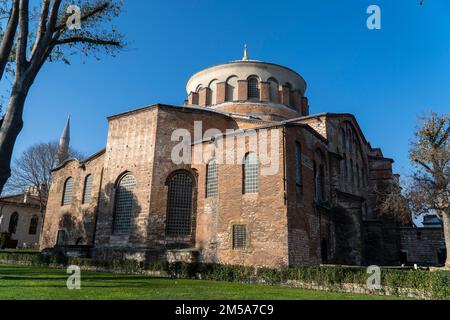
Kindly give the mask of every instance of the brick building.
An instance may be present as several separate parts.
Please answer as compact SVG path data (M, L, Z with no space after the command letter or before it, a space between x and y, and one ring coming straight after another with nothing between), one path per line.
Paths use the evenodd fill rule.
M158 104L109 117L109 127L106 148L84 161L70 159L62 162L54 169L40 249L58 246L86 245L92 247L92 255L101 259L121 258L147 260L159 259L225 263L276 267L335 263L356 265L376 263L382 265L399 263L401 250L397 225L391 221L379 218L375 211L376 191L384 188L395 180L392 170L393 160L385 157L380 149L371 147L353 115L327 113L311 115L306 95L307 83L297 72L283 66L250 60L245 53L244 59L205 69L192 76L187 83L187 99L182 106Z

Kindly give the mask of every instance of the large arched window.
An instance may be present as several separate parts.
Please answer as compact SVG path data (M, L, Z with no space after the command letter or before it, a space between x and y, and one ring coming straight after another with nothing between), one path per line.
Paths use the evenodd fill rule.
M217 196L218 192L218 167L217 160L214 159L210 161L209 162L207 166L206 187L206 196L207 198Z
M113 230L113 234L128 234L131 230L134 219L133 218L133 210L135 205L134 194L134 190L136 186L136 181L133 175L127 174L122 177L117 186L115 204L115 210Z
M35 235L37 234L37 230L38 226L39 218L37 215L33 215L30 221L29 231L29 235Z
M86 176L84 184L83 195L82 204L87 204L90 202L92 193L92 186L93 180L92 175L87 175L89 176Z
M298 192L302 191L303 182L302 175L302 151L300 143L296 142L295 147L295 158L296 178L296 188Z
M9 233L11 234L15 234L17 230L19 219L19 214L16 212L14 212L10 217L9 225L8 230Z
M62 206L67 206L72 204L73 192L74 183L74 179L71 177L67 179L64 185L63 195L62 202Z
M168 185L168 206L167 211L166 234L169 237L182 238L192 235L192 223L193 201L193 195L194 181L190 174L186 172L181 171L174 174L169 178Z
M257 78L256 77L252 77L248 79L248 99L260 99L260 95L259 82Z
M259 163L257 155L254 153L248 153L245 158L243 168L244 183L243 190L244 194L259 193Z

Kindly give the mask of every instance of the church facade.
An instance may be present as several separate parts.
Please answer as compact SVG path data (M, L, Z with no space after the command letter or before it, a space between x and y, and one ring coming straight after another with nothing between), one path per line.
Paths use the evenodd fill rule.
M106 148L84 161L63 158L54 170L40 248L83 246L91 248L91 255L97 259L124 259L210 262L275 267L310 265L329 263L356 265L395 265L400 261L400 241L396 223L379 217L376 209L377 193L396 181L392 168L393 159L385 158L380 148L372 148L352 114L310 114L306 82L298 73L284 66L250 60L245 53L244 59L204 69L192 76L186 86L188 98L182 106L157 104L110 117ZM61 150L67 149L67 139L61 139Z

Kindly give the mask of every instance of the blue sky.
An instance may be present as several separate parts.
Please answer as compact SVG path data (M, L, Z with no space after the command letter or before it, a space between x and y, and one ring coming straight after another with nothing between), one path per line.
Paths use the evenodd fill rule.
M72 146L89 155L105 147L107 132L107 116L155 103L182 104L186 97L185 84L190 75L205 67L242 58L243 43L248 43L250 58L285 65L299 72L307 82L311 113L330 112L347 112L355 115L372 147L381 146L386 156L396 159L395 170L406 175L410 169L407 156L408 144L417 123L417 116L426 111L448 112L450 107L450 2L446 0L427 0L424 6L418 6L419 0L330 0L269 2L265 1L233 1L182 0L168 1L129 0L124 2L126 11L116 22L129 43L127 49L115 58L105 57L101 61L73 57L71 67L56 62L45 65L30 93L24 117L25 126L16 144L15 157L32 144L59 138L68 114L72 116ZM369 31L366 26L366 8L372 4L380 5L382 12L382 30Z

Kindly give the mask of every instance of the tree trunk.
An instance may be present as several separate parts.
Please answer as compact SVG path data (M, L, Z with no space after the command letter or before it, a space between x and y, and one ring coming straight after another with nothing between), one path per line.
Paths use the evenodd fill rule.
M446 211L442 213L443 218L443 222L444 234L446 246L447 256L445 266L448 268L450 268L450 212Z
M22 115L28 89L22 88L18 90L17 85L12 91L8 106L0 130L0 194L1 194L5 185L11 174L11 161L15 142L22 129L23 125Z

